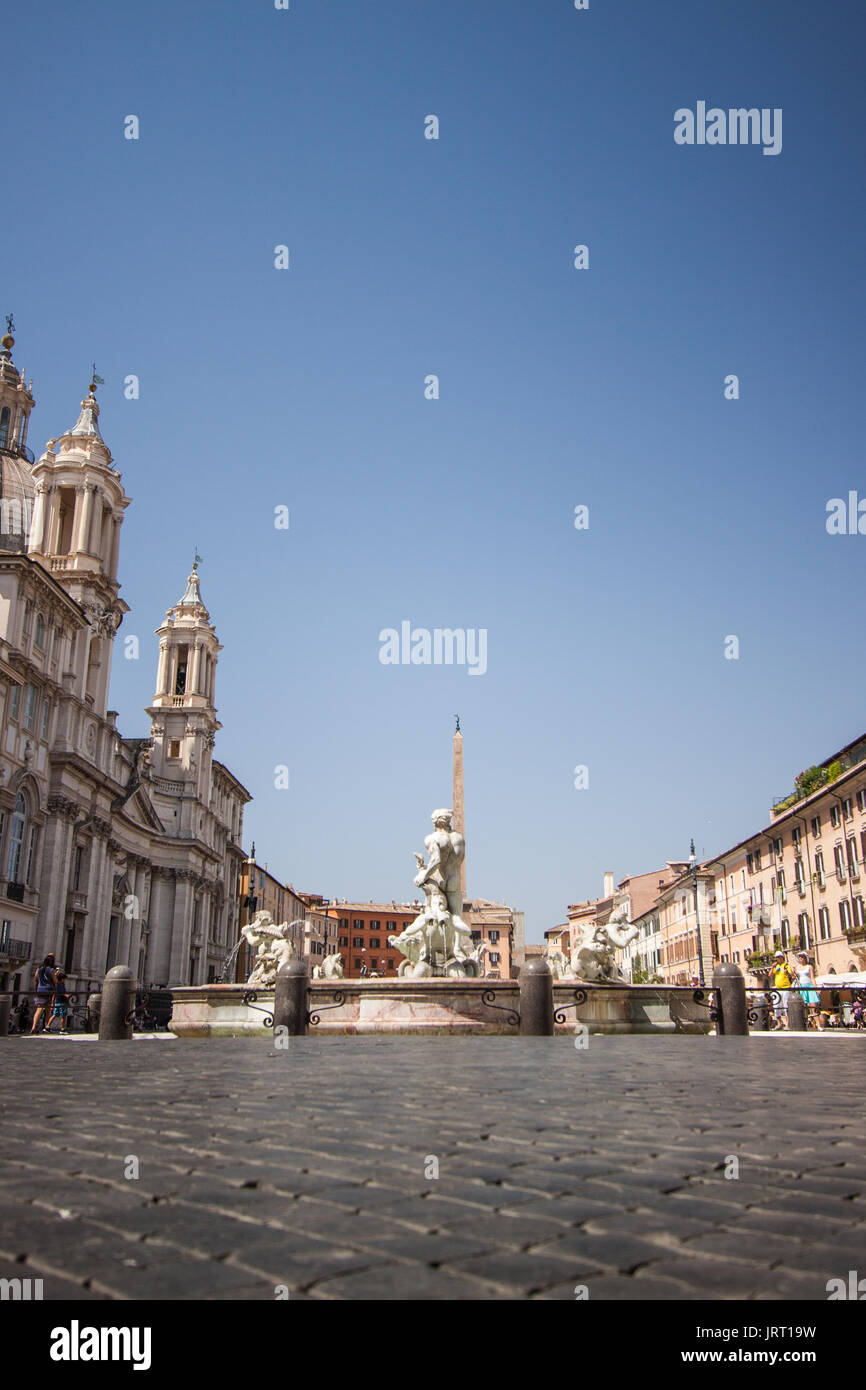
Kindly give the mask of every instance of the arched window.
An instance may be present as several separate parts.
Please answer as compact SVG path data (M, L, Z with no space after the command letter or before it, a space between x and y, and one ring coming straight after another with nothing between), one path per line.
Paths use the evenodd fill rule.
M20 882L19 874L22 866L22 858L27 816L27 805L23 795L20 790L16 798L14 810L9 829L9 841L6 872L6 876L9 881L16 883Z
M35 644L41 648L45 647L45 626L43 618L41 614L37 614L34 637Z
M10 410L9 406L4 406L0 412L0 448L4 448L7 446L11 419Z

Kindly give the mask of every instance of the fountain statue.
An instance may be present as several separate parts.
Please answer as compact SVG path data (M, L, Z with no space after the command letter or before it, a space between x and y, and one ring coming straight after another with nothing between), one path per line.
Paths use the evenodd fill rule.
M343 978L344 973L342 959L342 955L338 953L332 953L325 956L320 964L316 964L313 968L313 978L338 979Z
M277 973L281 966L296 958L295 948L290 938L291 923L274 924L271 913L266 910L259 910L252 921L242 928L241 936L256 952L254 967L247 982L252 987L269 989L275 987Z
M615 909L607 924L589 923L581 928L581 933L568 959L559 947L549 948L545 954L554 979L573 978L587 982L616 984L627 982L616 963L614 952L627 946L639 934L639 927L629 923L627 905L622 904Z
M572 975L588 982L613 983L625 983L625 978L616 963L614 951L625 947L639 934L639 927L628 923L628 908L622 903L612 914L610 920L604 924L589 924L576 944L571 954L570 966Z
M434 831L425 838L428 862L421 853L414 855L418 869L413 882L425 893L425 905L418 917L398 936L388 936L388 944L400 951L405 958L398 968L398 976L417 978L428 977L477 978L483 974L484 943L474 946L471 933L462 918L461 864L465 853L464 836L451 828L452 810L440 809L432 813Z

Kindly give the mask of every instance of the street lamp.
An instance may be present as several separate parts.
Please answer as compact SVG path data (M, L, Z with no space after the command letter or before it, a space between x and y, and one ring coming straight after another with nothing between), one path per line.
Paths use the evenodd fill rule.
M699 972L701 986L704 984L704 967L699 912L698 885L698 867L693 837L690 842L690 849L689 864L692 875L694 894Z

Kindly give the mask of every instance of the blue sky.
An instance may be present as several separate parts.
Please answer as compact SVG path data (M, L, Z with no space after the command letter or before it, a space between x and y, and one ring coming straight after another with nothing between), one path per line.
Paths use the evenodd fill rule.
M180 592L197 546L204 595L224 648L217 673L218 755L253 793L244 840L273 871L302 888L359 899L412 896L414 865L433 807L449 803L452 714L460 711L465 741L469 892L524 908L530 940L562 918L566 903L601 891L602 872L640 873L688 853L689 837L709 856L758 827L800 769L827 756L866 728L862 602L864 537L826 534L826 501L866 487L863 459L863 7L850 4L596 0L582 13L565 0L330 3L296 0L282 13L266 1L63 5L10 10L3 29L15 85L8 103L5 311L16 313L16 361L34 377L33 447L70 425L96 359L104 433L133 501L122 528L120 580L142 659L115 657L111 701L125 735L145 734L156 669L155 627ZM674 111L697 104L783 108L783 151L674 144ZM407 619L418 627L486 628L489 671L380 664L378 633ZM575 244L590 246L589 270L572 268ZM123 399L126 374L140 376L140 400ZM723 399L726 374L740 376L740 400ZM573 529L575 505L590 506L589 531ZM274 270L275 245L290 246L290 270ZM140 140L122 138L127 114L140 117ZM589 766L589 790L574 790L574 765ZM439 116L440 140L423 139L426 115ZM740 637L740 660L724 660L726 635ZM274 789L275 765L289 765L290 789ZM290 530L273 528L277 505L291 508ZM427 374L439 375L440 399L424 399Z

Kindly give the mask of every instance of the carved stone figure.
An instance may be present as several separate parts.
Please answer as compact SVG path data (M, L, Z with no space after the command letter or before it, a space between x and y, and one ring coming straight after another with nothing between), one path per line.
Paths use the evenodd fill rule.
M431 817L434 827L423 843L428 855L427 864L422 855L413 856L419 868L413 883L424 892L424 908L398 937L388 937L388 945L407 957L399 966L398 974L416 979L426 976L449 976L453 979L476 978L484 973L484 944L475 948L472 935L463 919L463 891L460 886L460 868L466 848L461 834L452 828L452 811L435 809Z
M426 864L422 854L414 854L418 870L413 881L425 893L425 906L416 919L398 936L388 936L388 944L406 957L398 969L399 976L479 977L483 972L483 949L474 947L471 932L462 919L461 865L465 852L464 838L451 826L452 810L440 809L432 813L434 831L424 839L428 857Z
M591 924L584 928L583 933L571 953L570 973L577 978L589 982L613 983L626 982L616 963L613 950L625 948L639 934L639 926L629 925L625 904L615 910L607 924Z
M571 973L570 963L569 959L559 947L547 949L544 954L550 968L554 980L570 977Z
M275 986L277 973L282 966L295 958L295 950L289 935L290 928L288 921L276 926L269 911L261 910L255 914L253 921L242 928L241 935L256 952L254 967L247 982L251 987L271 988Z
M342 955L338 953L333 953L325 956L320 964L316 964L313 969L313 978L338 979L343 978L344 973L342 959Z

